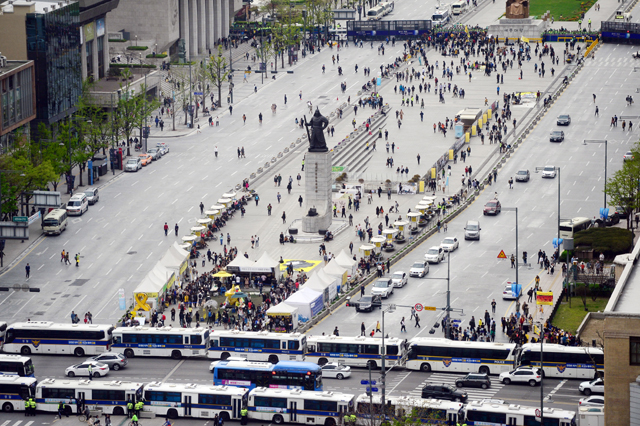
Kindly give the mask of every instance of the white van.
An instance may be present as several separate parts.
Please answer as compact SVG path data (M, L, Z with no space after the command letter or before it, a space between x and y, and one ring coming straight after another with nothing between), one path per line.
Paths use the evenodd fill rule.
M47 235L59 235L66 229L67 225L67 211L62 209L54 209L46 215L43 221L43 232Z
M467 2L464 0L460 0L455 2L451 5L452 15L457 16L463 14L467 9Z
M79 193L72 196L69 200L66 207L67 213L69 215L81 215L88 210L89 203L88 198L85 193Z
M443 25L448 23L450 19L450 14L448 9L438 9L432 16L432 21L434 25Z
M480 240L480 230L481 230L480 226L479 221L473 220L468 220L464 229L465 231L465 240L470 240L468 239L476 240Z

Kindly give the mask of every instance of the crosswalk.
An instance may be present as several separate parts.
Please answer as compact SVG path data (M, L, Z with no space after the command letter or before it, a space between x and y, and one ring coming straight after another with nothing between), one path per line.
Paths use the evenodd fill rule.
M408 396L421 397L422 388L427 384L443 384L455 386L456 379L464 377L466 374L455 375L457 374L437 373L433 373L415 389L408 392ZM490 376L491 383L491 387L487 389L475 388L470 388L468 387L462 388L468 395L468 400L475 400L490 399L504 387L505 385L500 382L497 377Z
M35 421L30 421L26 422L19 420L21 421L7 420L9 421L4 421L4 422L0 424L0 426L31 426L34 422Z

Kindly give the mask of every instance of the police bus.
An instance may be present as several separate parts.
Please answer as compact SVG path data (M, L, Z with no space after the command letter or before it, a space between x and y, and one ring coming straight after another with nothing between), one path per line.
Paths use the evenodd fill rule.
M2 351L10 353L19 353L28 357L31 353L44 354L72 354L78 356L93 355L108 351L112 342L112 334L114 327L110 325L92 324L63 324L41 321L30 321L32 322L16 323L10 325L7 329Z
M239 356L251 361L267 361L275 364L281 360L303 361L307 343L306 335L298 333L275 333L263 331L256 332L252 331L224 330L218 331L211 335L211 343L208 352L208 358L225 360L231 356L235 357Z
M590 379L598 377L597 370L602 373L604 372L604 357L603 350L599 348L567 346L555 344L544 344L542 358L544 364L543 368L545 377L553 377L575 379ZM517 361L517 365L530 365L540 367L541 362L541 344L526 343L519 350Z
M464 412L466 419L466 424L470 426L475 425L540 425L539 417L536 420L536 412L539 412L539 408L522 406L514 404L507 404L500 400L484 400L482 401L475 401L465 404L464 408ZM554 408L544 407L544 426L576 426L576 413L572 411Z
M382 355L382 338L359 336L353 337L328 335L330 336L309 336L307 340L307 352L304 359L322 365L328 362L339 362L345 365L376 368L381 365ZM385 338L384 343L386 350L386 366L402 365L406 356L406 340L398 338Z
M4 340L6 332L8 325L6 322L0 321L0 348L2 348L2 344L4 343Z
M423 424L457 424L459 419L462 419L462 412L463 404L459 402L431 399L423 399L418 397L400 396L387 396L384 413L386 420L392 423L395 419L401 421L408 416L416 415L416 420ZM356 397L355 405L355 409L357 416L357 424L363 426L367 426L371 425L371 418L375 419L379 419L383 413L381 399L379 395L370 396L366 394L362 394Z
M405 365L407 369L413 370L461 373L471 373L496 374L513 369L516 361L516 344L506 343L484 342L458 341L443 338L417 337L408 341L409 355Z
M18 355L3 355L0 355L0 375L15 375L25 377L34 377L35 370L31 358Z
M32 377L22 377L13 375L11 376L0 376L0 405L3 412L7 413L16 410L25 411L25 401L31 397L35 397L37 380Z
M322 368L315 363L294 361L281 361L276 364L266 362L237 361L215 361L211 363L210 369L213 373L213 385L239 386L251 389L258 387L266 387L286 389L297 389L322 391Z
M158 415L173 418L184 417L207 418L212 419L217 413L224 421L240 419L241 411L247 404L248 389L230 386L219 386L152 382L144 386L144 396L145 402L144 411L150 411Z
M113 343L112 347L123 353L128 359L137 356L146 356L169 357L176 359L184 357L205 357L209 347L209 330L205 328L182 328L162 327L156 328L139 326L137 327L118 327L113 332Z
M341 418L347 413L353 411L355 395L336 392L327 392L307 391L296 389L271 389L262 387L254 389L249 392L248 409L250 419L280 424L284 422L330 426L335 426L341 422Z
M76 380L47 378L37 384L36 389L36 395L37 409L40 411L57 412L60 403L64 404L64 410L67 415L74 413L78 414L79 401L83 401L88 406L95 406L101 409L105 414L122 415L126 414L127 404L130 400L134 404L143 397L143 384L139 383L123 381Z

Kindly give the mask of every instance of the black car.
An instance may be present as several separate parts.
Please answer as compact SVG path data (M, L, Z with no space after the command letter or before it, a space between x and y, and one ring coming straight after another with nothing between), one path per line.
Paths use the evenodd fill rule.
M373 311L374 307L381 308L381 296L377 295L371 296L373 295L366 295L361 297L358 301L354 302L348 302L348 306L355 306L357 312L365 311L369 312Z
M620 219L627 219L629 215L628 214L626 210L621 206L617 206L614 208L615 212L616 213L617 213Z
M457 401L461 402L465 402L468 396L466 392L460 391L453 386L445 385L427 384L422 390L422 398L429 399L435 399Z
M611 211L608 216L605 220L604 222L606 226L612 226L618 224L620 221L620 215L616 212L611 213Z
M564 141L564 132L562 131L552 131L550 134L550 142L560 142Z
M559 115L557 118L557 125L566 126L570 125L571 121L571 119L569 115Z
M457 379L455 383L457 387L479 387L483 389L487 389L491 386L491 382L487 374L475 373L470 373L464 377Z

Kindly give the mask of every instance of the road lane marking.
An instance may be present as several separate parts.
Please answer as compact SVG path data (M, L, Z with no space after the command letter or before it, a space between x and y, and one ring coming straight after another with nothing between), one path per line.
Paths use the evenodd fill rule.
M174 373L178 370L178 368L184 364L186 360L183 359L162 379L162 382L166 382L171 376Z

